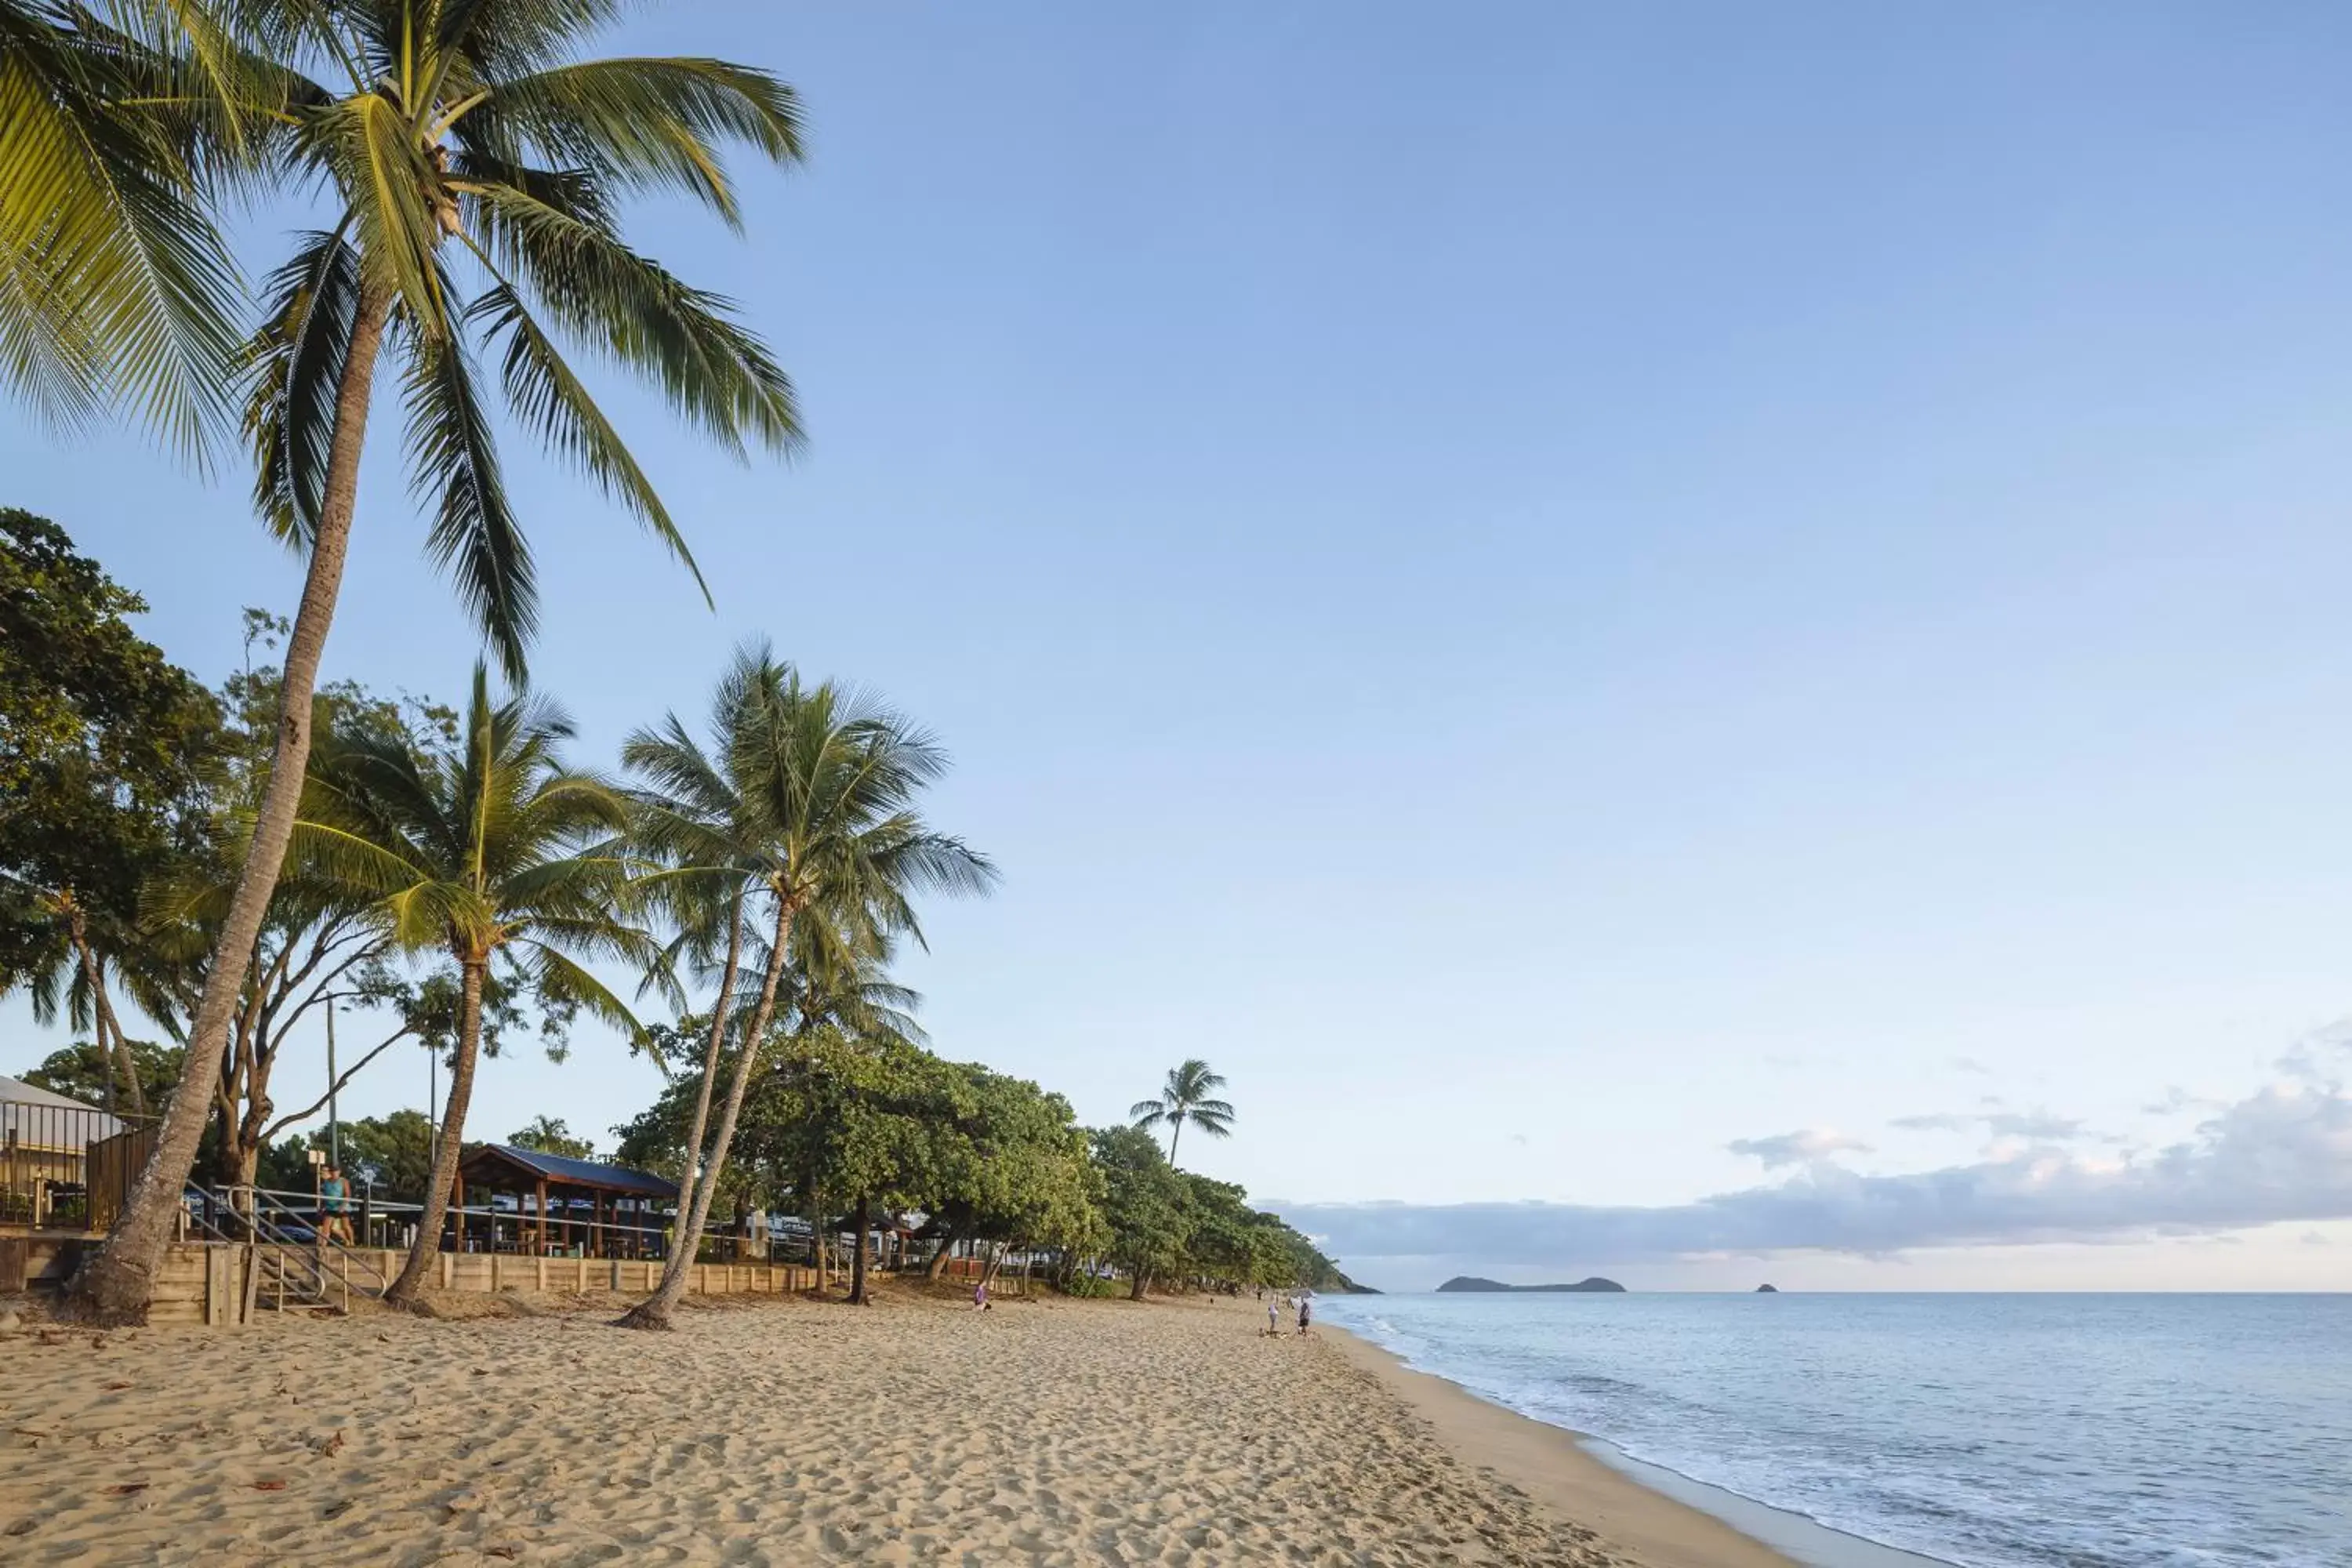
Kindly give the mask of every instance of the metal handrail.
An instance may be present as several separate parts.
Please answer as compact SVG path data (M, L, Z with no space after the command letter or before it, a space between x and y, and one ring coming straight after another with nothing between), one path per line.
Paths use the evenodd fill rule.
M285 1195L273 1189L235 1186L220 1193L191 1183L187 1195L202 1200L202 1211L190 1205L194 1222L221 1240L233 1243L247 1240L267 1242L278 1249L278 1258L294 1258L322 1300L337 1286L347 1291L355 1287L350 1273L354 1263L375 1281L373 1289L362 1283L357 1286L362 1292L382 1297L392 1282L360 1252L326 1238L305 1215L306 1212L278 1200ZM230 1214L250 1235L240 1238L206 1217L206 1212ZM281 1221L291 1218L310 1232L308 1238L293 1234ZM238 1194L249 1194L255 1201L248 1208L236 1203ZM339 1273L330 1273L325 1262L331 1255L337 1262Z

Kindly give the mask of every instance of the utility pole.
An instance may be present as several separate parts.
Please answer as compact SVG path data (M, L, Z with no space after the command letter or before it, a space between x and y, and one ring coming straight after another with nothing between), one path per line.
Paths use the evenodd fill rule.
M329 1100L330 1129L329 1163L340 1171L339 1121L336 1093L337 1086L337 1072L334 1022L335 1018L335 1002L331 996L326 1003L326 1029L327 1064L330 1081Z

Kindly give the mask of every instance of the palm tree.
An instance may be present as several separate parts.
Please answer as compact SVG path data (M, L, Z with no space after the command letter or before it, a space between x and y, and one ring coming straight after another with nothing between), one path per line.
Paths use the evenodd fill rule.
M89 1029L100 1058L108 1067L106 1110L116 1110L117 1079L126 1087L129 1113L142 1120L148 1112L131 1053L109 994L114 954L138 951L133 937L103 911L91 910L71 889L43 889L0 870L0 914L17 924L18 937L7 960L0 962L0 996L19 989L26 993L36 1024L47 1028L63 1014L73 1029Z
M378 360L388 346L400 370L410 487L434 512L425 549L447 570L509 678L520 676L539 615L532 557L503 485L477 353L495 354L506 405L542 445L581 468L693 571L687 547L650 481L563 352L568 342L648 379L687 423L738 458L753 443L788 452L801 438L792 386L768 350L718 296L693 288L623 242L616 201L645 189L679 193L740 225L721 146L737 142L779 165L801 157L797 102L768 72L703 58L576 58L580 47L619 9L604 0L241 0L230 79L234 123L266 125L250 137L247 182L326 198L323 223L269 279L264 324L248 346L254 392L247 411L261 514L280 540L309 555L306 580L282 663L282 705L269 780L190 1033L182 1088L205 1085L217 1068L241 976L292 833L311 742L310 697L341 580ZM111 1237L68 1286L77 1310L98 1319L140 1315L204 1126L201 1087L175 1094L152 1157ZM200 111L209 100L193 87L173 102Z
M1165 1124L1171 1129L1169 1160L1174 1164L1177 1144L1183 1126L1189 1122L1207 1135L1222 1138L1230 1136L1234 1110L1228 1102L1210 1097L1226 1085L1225 1078L1212 1071L1204 1060L1192 1058L1167 1073L1160 1097L1138 1102L1129 1110L1137 1127L1148 1130Z
M713 884L734 880L766 916L766 930L744 934L765 947L757 992L740 1031L718 1127L699 1154L700 1175L656 1293L619 1321L627 1327L666 1328L692 1264L756 1065L769 1037L786 973L853 974L900 933L921 939L910 895L923 889L982 894L996 879L989 861L958 840L932 831L914 806L919 795L947 768L946 755L931 737L892 712L829 682L810 687L762 646L742 649L720 689L714 726L715 755L698 747L674 717L660 730L634 735L624 750L625 763L647 779L639 831L646 846ZM715 1008L705 1083L714 1078L727 1026ZM730 935L730 950L740 954L745 936Z
M662 866L639 882L647 902L671 919L677 932L641 991L660 987L685 1003L673 977L681 960L692 970L717 975L697 1100L678 1181L677 1210L681 1216L691 1215L722 1045L730 1037L745 937L745 901L762 864L750 808L723 768L714 762L674 713L657 729L633 733L625 748L625 761L650 782L632 795L639 808L634 829L637 845ZM714 695L709 725L721 752L744 721L757 664L740 656Z
M639 1028L628 1011L577 959L609 958L643 965L656 955L655 941L615 911L627 901L626 863L613 838L628 822L628 801L613 784L562 766L555 746L572 732L567 721L542 700L490 700L487 670L478 664L459 747L445 753L422 753L403 736L336 735L322 748L296 837L318 872L374 897L404 948L445 952L459 970L459 1005L455 1058L436 1162L410 1257L385 1299L401 1304L414 1300L432 1266L457 1170L481 1036L484 990L494 959L504 960L543 998L583 1006L635 1034Z

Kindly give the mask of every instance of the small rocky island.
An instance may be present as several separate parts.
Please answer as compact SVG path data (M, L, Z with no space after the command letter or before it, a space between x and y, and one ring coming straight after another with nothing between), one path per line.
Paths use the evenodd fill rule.
M1768 1282L1759 1285L1754 1293L1779 1293L1775 1286Z
M1600 1293L1625 1293L1625 1287L1606 1278L1591 1277L1573 1284L1512 1285L1477 1277L1454 1277L1437 1287L1437 1292Z

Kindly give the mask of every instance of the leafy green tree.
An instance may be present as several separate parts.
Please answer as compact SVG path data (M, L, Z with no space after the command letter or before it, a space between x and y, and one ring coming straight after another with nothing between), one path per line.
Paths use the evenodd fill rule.
M393 1202L423 1204L432 1177L435 1131L426 1115L414 1110L401 1110L382 1117L342 1122L339 1130L343 1165L357 1187L367 1189L375 1198Z
M712 752L704 752L673 719L665 731L635 735L624 750L625 763L646 779L635 830L642 847L680 869L705 868L740 879L767 917L759 987L739 1040L719 1122L704 1152L702 1181L656 1292L620 1321L632 1328L667 1328L707 1221L712 1186L723 1173L743 1103L778 1015L778 995L788 971L797 971L804 987L790 1007L805 1026L824 1017L814 991L821 985L827 1004L859 994L872 963L898 935L921 936L911 897L919 891L983 892L995 875L984 858L927 826L915 803L946 768L946 755L931 737L889 711L827 682L811 688L763 647L745 648L722 684Z
M1102 1215L1108 1235L1103 1256L1129 1275L1132 1300L1142 1300L1154 1279L1179 1274L1186 1267L1192 1224L1191 1195L1183 1175L1173 1167L1147 1130L1130 1126L1098 1131L1093 1134L1093 1154L1104 1180Z
M614 837L628 821L627 803L613 785L563 766L556 748L572 733L568 721L543 700L492 701L486 669L478 664L458 749L422 752L405 740L368 733L331 736L310 784L298 837L316 874L376 899L403 949L442 952L457 967L459 992L456 1048L438 1154L413 1250L386 1300L406 1304L420 1291L435 1255L457 1163L482 1031L485 990L496 960L507 965L514 984L567 1008L583 1006L635 1034L638 1026L626 1008L578 959L604 958L642 965L655 959L656 944L618 912L628 868Z
M578 466L692 568L682 539L651 483L563 351L583 348L651 382L687 423L730 452L791 449L801 437L791 385L767 349L717 297L692 288L625 243L617 216L621 197L650 189L681 195L735 224L740 216L722 153L732 143L782 164L800 157L797 108L790 89L763 71L707 58L578 58L616 9L608 0L257 0L231 8L220 58L236 61L233 123L256 119L251 183L324 203L321 223L268 279L264 324L249 346L254 392L247 415L263 519L309 565L285 651L275 757L189 1034L187 1073L199 1085L217 1071L239 985L293 832L313 735L311 697L344 566L378 362L388 348L398 368L411 486L433 514L425 551L449 571L509 677L520 677L539 615L534 563L504 485L478 355L496 356L505 405L546 447ZM85 1263L68 1289L84 1316L138 1316L201 1133L201 1095L177 1094L156 1152L107 1246Z
M1229 1103L1212 1097L1227 1080L1212 1071L1204 1060L1191 1058L1168 1072L1160 1097L1138 1102L1129 1112L1138 1127L1149 1130L1165 1124L1170 1130L1168 1157L1172 1165L1181 1131L1188 1122L1211 1137L1230 1137L1234 1110Z
M54 523L17 510L0 510L0 991L25 990L41 1024L65 1016L116 1064L112 1082L134 1114L147 1111L147 1088L132 1064L112 995L127 984L135 992L151 969L136 938L142 889L187 853L205 813L205 783L221 735L214 703L201 687L131 629L126 617L145 611L143 600L116 584ZM115 1108L115 1088L102 1098Z
M509 1134L507 1141L509 1145L572 1159L590 1160L596 1156L592 1142L572 1135L564 1121L541 1114L523 1128Z
M93 1040L79 1040L48 1054L37 1066L16 1076L34 1086L95 1106L104 1106L110 1086L119 1079L119 1063L112 1053L101 1050ZM179 1071L181 1052L176 1047L133 1039L125 1042L146 1100L154 1104L167 1097Z
M1256 1258L1252 1236L1257 1228L1257 1216L1248 1206L1243 1187L1184 1173L1188 1222L1185 1265L1187 1272L1201 1281L1236 1283L1250 1279Z
M1100 1244L1099 1177L1090 1159L1087 1137L1063 1097L976 1064L942 1064L942 1070L966 1079L968 1111L938 1126L935 1183L917 1200L929 1214L940 1244L926 1270L933 1280L940 1277L955 1247L967 1240L979 1239L1022 1248L1056 1248L1082 1252Z
M263 1150L288 1127L307 1119L394 1043L415 1037L434 1013L415 986L383 963L394 945L389 922L370 898L312 873L297 856L273 890L232 1012L230 1038L210 1090L223 1136L215 1141L217 1174L225 1184L255 1184ZM196 1008L273 761L279 671L253 656L274 649L289 628L283 618L249 607L244 613L246 665L224 683L217 701L226 717L207 791L209 807L195 847L151 879L141 899L143 947L155 973L138 993L146 1010L179 1038ZM383 699L348 680L323 687L313 699L314 723L323 728L418 744L449 742L457 730L454 711L414 698ZM280 1115L271 1093L280 1053L301 1024L331 1006L368 1030L373 1044L344 1051L337 1079L304 1109ZM362 1016L370 1009L393 1015L388 1034Z

